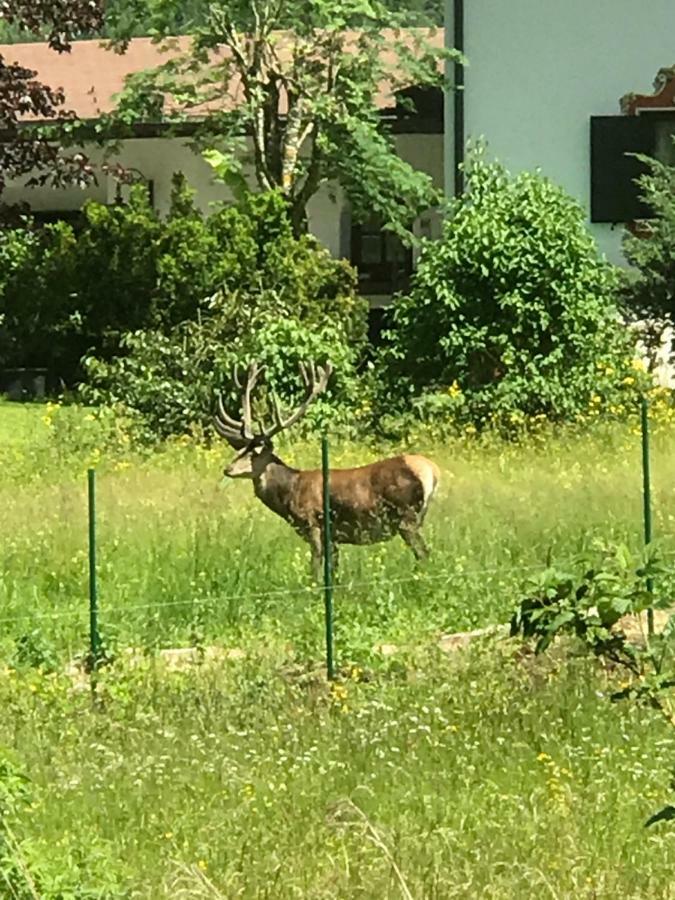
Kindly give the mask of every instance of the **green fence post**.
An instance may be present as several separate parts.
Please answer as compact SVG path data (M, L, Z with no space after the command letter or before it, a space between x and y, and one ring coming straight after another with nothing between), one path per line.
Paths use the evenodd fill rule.
M88 515L89 537L89 603L90 625L90 654L92 673L96 670L99 661L101 644L98 626L98 602L96 556L96 507L95 484L95 470L91 468L88 471Z
M327 677L330 681L334 679L333 636L333 578L331 524L330 487L329 453L327 436L322 436L323 512L323 546L324 580L325 623L326 645L326 657Z
M644 395L641 399L641 424L642 446L643 490L643 502L644 534L645 546L648 548L652 541L651 487L650 463L649 428L648 403ZM654 617L653 608L647 610L648 628L648 634L651 638L654 633ZM653 594L653 578L647 578L647 590Z

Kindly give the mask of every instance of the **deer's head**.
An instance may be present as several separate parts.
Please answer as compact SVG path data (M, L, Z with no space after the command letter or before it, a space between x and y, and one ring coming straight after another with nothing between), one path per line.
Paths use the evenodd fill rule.
M243 386L239 372L235 371L234 382L242 394L241 406L242 418L236 419L227 413L220 397L214 423L217 433L239 452L224 470L224 475L233 478L258 478L273 458L273 438L282 431L289 428L304 416L312 402L325 390L332 371L331 363L327 363L325 367L318 367L313 363L299 365L306 392L304 400L292 413L284 417L276 394L270 394L274 423L266 429L260 421L254 430L251 403L253 390L262 371L256 362L248 367L246 381Z

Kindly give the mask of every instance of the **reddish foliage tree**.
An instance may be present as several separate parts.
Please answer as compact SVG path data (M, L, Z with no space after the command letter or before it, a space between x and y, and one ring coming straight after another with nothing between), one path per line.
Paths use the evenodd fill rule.
M68 154L52 134L48 138L35 127L31 127L31 120L42 121L75 117L64 108L65 98L61 90L52 88L38 80L35 72L15 63L9 62L0 53L0 195L9 179L32 173L31 184L50 182L56 186L68 183L85 183L94 175L87 159L82 153ZM73 37L100 27L103 15L103 0L0 0L0 18L32 33L44 36L55 52L69 52Z

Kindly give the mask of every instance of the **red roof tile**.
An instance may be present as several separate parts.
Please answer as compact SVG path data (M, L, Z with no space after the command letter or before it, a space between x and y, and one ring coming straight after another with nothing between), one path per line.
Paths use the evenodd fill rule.
M96 118L100 113L109 112L114 108L113 96L123 88L126 75L156 67L168 59L172 53L165 53L149 38L132 39L125 54L118 54L109 50L98 40L76 41L70 53L57 54L44 43L25 43L0 45L0 53L8 63L15 62L36 71L39 79L54 88L62 88L66 96L66 106L83 119ZM444 34L442 29L429 31L428 42L439 48L443 46ZM391 100L387 86L382 84L377 100L378 107L390 106ZM190 37L182 37L177 39L180 50L185 51L189 45ZM395 61L392 53L390 64Z

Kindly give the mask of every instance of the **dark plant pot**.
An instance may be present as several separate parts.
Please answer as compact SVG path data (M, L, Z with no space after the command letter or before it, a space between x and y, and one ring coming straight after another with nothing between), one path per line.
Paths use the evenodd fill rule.
M18 401L32 400L36 399L41 400L45 397L47 373L47 368L17 368L1 370L0 375L0 393L4 394L9 400Z

